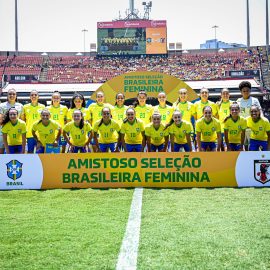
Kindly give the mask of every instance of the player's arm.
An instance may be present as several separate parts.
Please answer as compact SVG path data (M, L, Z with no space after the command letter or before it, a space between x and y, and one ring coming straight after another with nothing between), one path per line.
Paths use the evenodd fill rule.
M8 149L7 135L6 133L3 133L3 141L6 153L6 154L10 154L9 147Z
M151 137L149 136L145 136L146 140L146 144L147 146L148 152L151 152Z
M97 137L98 133L99 132L95 131L93 133L94 135L93 136L95 144L97 148L97 152L100 152L99 144L98 139L98 135Z
M190 133L186 133L186 137L187 143L189 147L190 151L192 151L191 137L191 134Z
M88 134L88 139L84 146L88 146L90 143L93 136L92 131L89 131Z
M121 141L124 151L127 152L126 144L124 139L125 135L126 134L121 133Z
M23 133L22 136L22 154L26 153L25 152L26 144L26 133Z
M197 131L196 133L196 137L197 141L198 151L201 152L202 151L201 144L201 132Z
M54 144L55 147L58 146L58 142L61 135L62 131L61 127L59 127L57 135L53 144Z
M72 147L73 145L71 142L67 132L64 130L63 131L63 136L67 143Z
M244 143L245 139L245 135L246 129L243 129L241 132L241 151L245 151Z
M42 144L39 140L36 134L36 131L32 129L32 134L34 139L36 140L37 144L37 148L39 148Z
M165 141L164 144L164 148L160 151L163 152L167 152L169 139L169 135L165 136L164 137Z
M228 151L232 151L231 150L228 137L228 130L226 129L224 129L224 137L227 148Z
M142 139L143 137L142 142L142 152L144 152L144 149L146 144L146 140L145 131L142 131L141 133L142 135Z
M221 144L222 140L221 136L221 132L217 132L217 143L218 143L217 147L217 151L220 151L221 149Z
M121 134L119 130L118 132L118 138L116 147L115 152L120 152L121 140Z
M267 148L269 152L270 149L270 131L267 132L268 140L268 147Z
M171 152L174 152L174 136L176 136L172 133L170 133L170 138L171 148Z

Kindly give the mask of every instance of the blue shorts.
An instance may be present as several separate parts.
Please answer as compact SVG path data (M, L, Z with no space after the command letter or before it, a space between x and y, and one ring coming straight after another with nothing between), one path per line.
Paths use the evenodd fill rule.
M58 145L61 146L66 146L67 144L67 142L63 136L60 136L59 140L58 141Z
M86 153L87 152L86 147L81 147L73 146L75 147L71 147L69 152L72 153Z
M217 147L215 142L201 142L201 147L205 152L208 148L212 151L215 150Z
M36 148L36 153L38 154L45 153L45 147L41 146L38 148Z
M173 151L175 152L179 152L181 148L184 148L185 152L190 152L190 148L188 144L186 143L187 144L182 144L174 143L174 147Z
M229 143L229 145L231 149L231 151L241 151L242 149L242 148L241 144L235 143Z
M8 146L10 154L21 154L22 152L22 145L11 145L13 146Z
M37 142L32 136L31 138L27 138L27 148L29 153L33 153L34 151L35 146L36 148Z
M262 151L267 151L268 143L267 141L263 141L251 139L250 138L249 151L257 151L261 150Z
M128 152L141 152L142 150L142 145L140 144L126 144L127 153Z
M103 152L107 152L107 148L108 149L112 152L115 152L116 148L116 143L99 143L99 147L102 153Z
M158 145L155 145L151 144L151 151L154 152L158 151L159 152L163 150L164 148L164 142L163 144L156 146Z

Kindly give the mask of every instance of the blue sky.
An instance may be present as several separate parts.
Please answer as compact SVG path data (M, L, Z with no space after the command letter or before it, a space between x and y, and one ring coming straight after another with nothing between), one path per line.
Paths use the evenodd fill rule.
M123 18L125 15L125 11L129 6L129 0L98 1L90 0L18 0L19 22L19 50L24 51L83 51L83 36L82 29L87 29L86 38L86 47L89 48L89 43L96 43L96 21L110 21L117 18L120 10ZM225 42L233 42L246 44L246 0L156 0L152 0L153 4L150 19L163 19L167 20L168 30L168 42L182 42L184 49L197 49L205 40L214 38L214 32L213 25L218 25L217 34L217 38ZM0 51L14 50L15 46L14 35L14 0L0 0ZM250 8L251 45L265 45L265 0L249 0ZM142 1L135 0L135 7L142 13Z

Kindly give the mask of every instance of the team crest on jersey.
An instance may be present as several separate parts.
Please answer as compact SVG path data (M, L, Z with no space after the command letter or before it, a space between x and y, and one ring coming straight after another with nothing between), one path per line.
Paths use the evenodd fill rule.
M17 160L12 160L6 164L7 168L7 176L11 179L15 181L21 177L22 175L22 167L23 163L22 163Z
M215 127L212 127L212 131L215 131Z
M263 129L263 127L259 127L259 130L262 131Z
M140 132L140 128L136 128L136 131L139 132Z
M84 134L84 130L82 128L81 133L82 134Z
M110 128L110 129L111 134L114 130L113 128Z
M20 134L21 133L21 129L18 129L18 133Z
M161 138L164 134L162 131L160 134Z
M263 184L264 184L270 181L270 160L254 160L254 176L255 180Z
M53 129L50 129L49 132L51 135L53 133Z

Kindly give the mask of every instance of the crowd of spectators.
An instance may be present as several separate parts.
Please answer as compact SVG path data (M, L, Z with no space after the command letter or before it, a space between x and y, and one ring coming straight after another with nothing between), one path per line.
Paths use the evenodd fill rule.
M101 57L103 58L84 56L68 56L56 57L52 56L46 59L40 56L24 56L0 57L0 67L10 67L7 70L18 68L28 70L32 70L36 73L37 68L40 72L42 67L48 70L46 82L77 83L97 83L104 82L116 76L127 72L138 71L153 71L165 73L186 81L191 80L200 80L223 79L229 75L225 71L236 70L260 70L259 51L255 49L248 51L243 49L236 51L230 51L221 53L217 52L208 53L204 52L198 53L189 53L180 55L158 56L128 57L124 58L120 57Z

